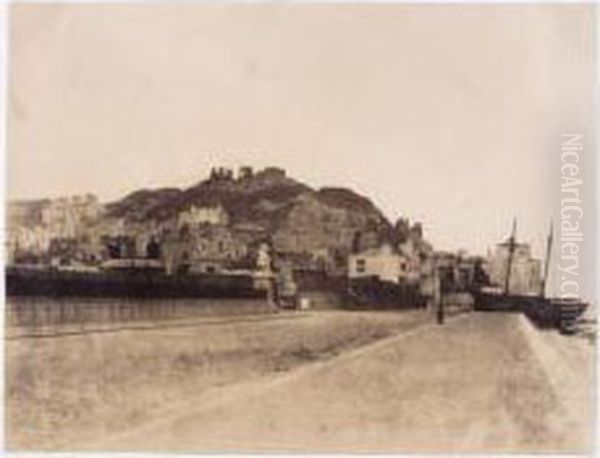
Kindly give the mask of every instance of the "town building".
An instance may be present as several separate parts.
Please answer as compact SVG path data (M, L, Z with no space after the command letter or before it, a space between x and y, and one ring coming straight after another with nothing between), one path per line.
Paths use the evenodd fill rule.
M409 237L406 241L398 245L399 252L404 256L407 265L406 274L409 281L416 282L420 282L422 274L428 273L426 267L428 258L430 257L430 253L425 250L429 248L429 245L424 246L412 237Z
M204 224L215 225L221 225L226 226L229 220L227 212L221 205L200 207L193 205L187 210L178 214L178 229L186 225L190 227L193 227Z
M348 276L350 280L369 278L376 278L381 281L385 282L398 283L407 280L409 276L409 259L389 243L384 243L375 248L368 249L359 253L351 254L348 258Z
M161 255L165 265L166 272L170 274L181 273L216 273L233 267L247 256L248 252L246 245L233 235L231 230L225 226L204 224L196 227L183 226L173 233L166 236L161 245Z

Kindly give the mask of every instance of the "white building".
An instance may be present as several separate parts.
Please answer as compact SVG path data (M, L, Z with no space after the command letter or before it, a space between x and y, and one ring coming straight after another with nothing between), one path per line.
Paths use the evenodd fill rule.
M212 207L197 207L192 205L189 210L179 213L178 220L178 227L180 228L185 225L192 227L202 224L217 225L222 225L224 226L228 224L228 215L224 208L220 205Z
M432 272L431 262L433 250L430 245L422 240L418 243L410 236L405 242L400 244L398 247L399 252L404 256L407 264L406 274L409 281L416 282L422 281L424 276L430 276Z
M525 243L515 243L511 266L509 282L509 293L519 295L536 295L540 294L541 288L541 264L540 260L533 258L531 254L531 250L529 245ZM510 242L505 242L496 245L495 251L488 256L487 269L488 274L492 283L504 289L508 270Z
M361 278L376 277L380 280L389 282L398 283L408 278L410 271L409 262L407 258L389 244L385 243L378 247L366 250L360 253L350 255L348 259L348 275L351 280Z

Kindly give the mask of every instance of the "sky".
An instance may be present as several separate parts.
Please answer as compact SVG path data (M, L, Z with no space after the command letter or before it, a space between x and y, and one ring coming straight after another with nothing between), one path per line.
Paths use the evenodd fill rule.
M12 4L10 18L8 168L8 197L21 199L93 193L106 202L141 188L191 185L205 178L211 166L273 165L285 168L289 175L313 186L346 186L368 196L392 220L403 216L423 223L427 237L437 248L482 253L509 234L513 217L517 217L519 238L532 244L535 256L542 257L549 219L556 216L560 178L558 154L561 134L574 131L591 140L592 26L592 5L397 5L236 4L72 5Z

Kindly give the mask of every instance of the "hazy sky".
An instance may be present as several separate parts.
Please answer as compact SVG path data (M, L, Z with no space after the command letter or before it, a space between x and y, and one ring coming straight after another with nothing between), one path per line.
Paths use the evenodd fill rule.
M557 154L561 133L574 129L589 134L592 51L591 6L273 5L154 5L146 6L40 5L12 5L10 60L9 198L31 198L92 192L107 201L142 187L187 186L205 178L211 165L276 165L286 168L290 175L315 186L348 186L370 197L392 220L401 215L423 221L427 236L437 248L482 252L508 233L513 215L518 217L521 237L533 243L535 253L541 256L546 229L555 204L551 190L559 184Z

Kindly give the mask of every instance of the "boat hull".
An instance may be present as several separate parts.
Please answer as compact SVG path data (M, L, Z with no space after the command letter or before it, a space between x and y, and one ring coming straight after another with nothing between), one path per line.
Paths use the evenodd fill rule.
M481 311L500 312L520 312L526 314L538 327L565 329L569 328L575 321L586 309L588 304L578 301L569 301L556 298L543 298L545 297L511 295L491 294L478 292L474 294L475 300L475 310Z

